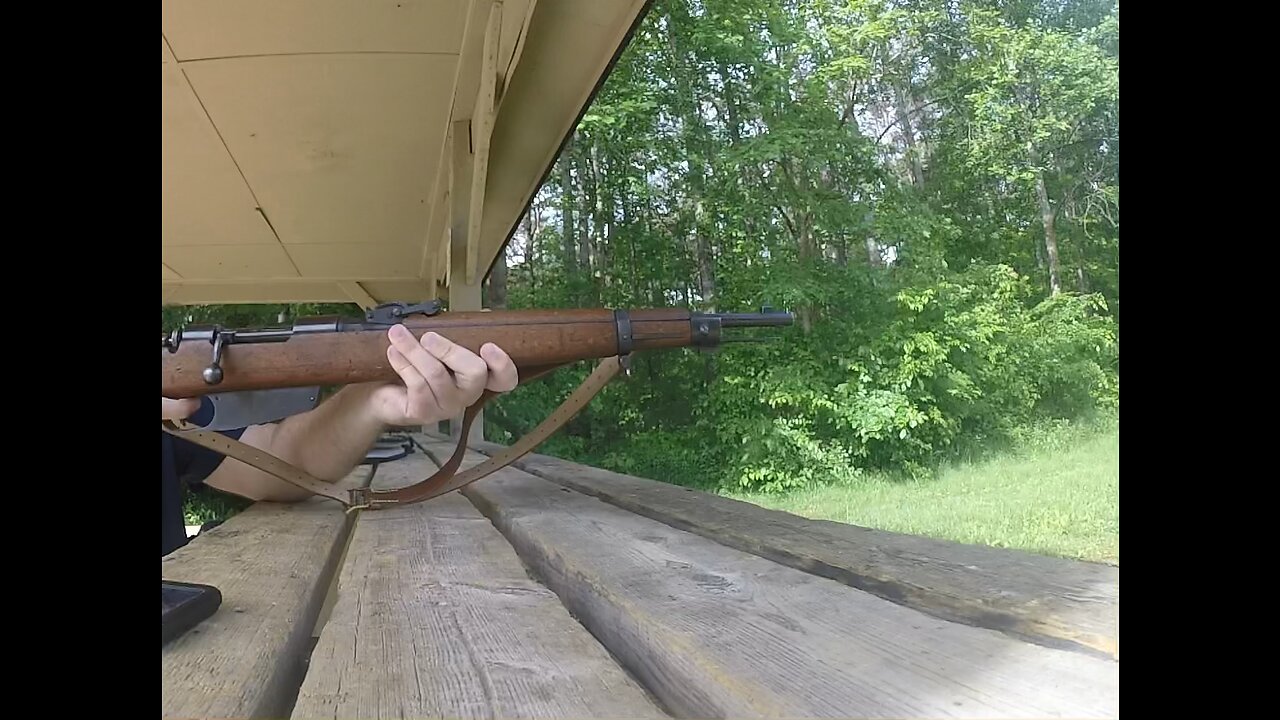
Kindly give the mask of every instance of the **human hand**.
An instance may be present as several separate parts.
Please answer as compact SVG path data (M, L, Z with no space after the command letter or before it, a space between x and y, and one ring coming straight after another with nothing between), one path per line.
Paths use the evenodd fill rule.
M480 348L479 355L433 332L426 333L420 341L401 325L395 325L388 332L390 343L387 353L388 359L405 385L388 384L376 388L371 395L371 408L377 420L388 425L410 425L425 424L454 417L476 402L486 389L497 393L508 392L518 385L518 374L514 363L505 352L492 343L487 343Z
M177 399L162 398L163 409L162 410L162 420L183 420L196 412L201 406L200 398Z

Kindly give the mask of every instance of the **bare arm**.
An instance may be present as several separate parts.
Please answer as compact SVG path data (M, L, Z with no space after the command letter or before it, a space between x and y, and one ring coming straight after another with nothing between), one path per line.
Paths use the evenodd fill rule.
M515 366L504 352L490 343L481 348L479 356L434 333L425 334L420 342L399 325L389 331L388 359L405 384L370 383L347 386L311 411L291 417L277 424L252 426L243 431L241 442L264 450L322 480L335 483L350 474L387 426L420 425L456 416L476 401L485 389L506 393L518 384ZM207 486L258 501L291 502L309 498L311 493L229 457L206 480ZM166 401L166 413L170 412L172 401Z
M385 426L373 413L370 398L379 385L364 384L347 386L311 411L290 417L279 423L247 427L240 439L244 443L264 450L324 481L337 482L346 476L366 454ZM312 496L308 491L228 457L206 480L205 485L257 501L296 502Z

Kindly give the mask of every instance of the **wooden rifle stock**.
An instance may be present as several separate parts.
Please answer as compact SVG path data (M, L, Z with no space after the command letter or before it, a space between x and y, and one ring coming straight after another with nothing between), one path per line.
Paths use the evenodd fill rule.
M478 354L481 345L492 342L505 351L520 370L522 382L531 371L578 361L600 359L636 351L684 347L692 344L691 312L677 309L636 310L621 315L606 309L564 309L442 313L431 317L407 317L401 323L417 337L432 331ZM291 387L338 385L376 381L399 381L387 358L389 325L337 321L338 332L302 331L296 326L286 340L232 342L224 346L219 364L224 374L216 385L205 382L203 371L213 363L212 341L198 342L185 336L173 352L166 348L162 354L162 396L177 399L212 393ZM619 331L620 324L625 330L628 320L631 330L630 349ZM331 327L333 322L311 322L310 327Z
M486 343L494 343L512 357L523 383L575 361L600 359L599 367L545 421L518 442L480 465L458 474L471 422L494 393L487 391L465 412L457 450L436 474L413 485L392 490L340 489L264 452L214 432L186 428L166 420L163 430L234 458L323 497L333 498L350 510L416 502L450 492L503 467L533 449L582 409L622 368L632 352L687 347L713 347L722 343L721 328L791 325L795 317L790 313L729 314L699 313L678 309L611 310L605 309L569 309L442 313L438 302L417 304L388 303L368 311L364 319L316 318L302 320L290 328L231 330L215 327L180 329L162 339L162 396L175 399L218 393L280 388L338 385L376 381L400 381L387 358L388 329L402 323L416 338L432 331L476 353Z

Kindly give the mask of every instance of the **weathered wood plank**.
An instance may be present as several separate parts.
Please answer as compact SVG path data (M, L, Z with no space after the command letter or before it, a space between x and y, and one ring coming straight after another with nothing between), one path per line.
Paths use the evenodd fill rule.
M164 647L162 654L162 716L180 718L284 717L301 680L312 629L350 525L340 505L328 500L315 499L294 504L257 503L162 559L162 575L165 579L214 585L222 592L223 604L213 616ZM357 468L343 483L354 487L368 481L369 468Z
M621 509L515 469L505 469L462 490L505 534L525 561L574 614L678 717L1110 717L1118 714L1118 662L1023 642L996 632L941 620L848 586L758 557ZM447 453L446 444L430 443L431 452ZM470 453L466 467L484 458Z
M339 578L337 601L315 649L293 713L294 718L436 717L453 718L666 717L585 629L573 620L554 594L528 577L509 543L465 498L455 493L406 507L361 512ZM418 453L379 468L373 486L380 488L400 487L420 480L436 470L426 455Z
M518 468L633 512L750 553L855 587L941 618L997 630L1049 646L1083 650L1118 659L1119 568L999 548L965 544L805 518L690 489L595 468L543 455L531 454L514 463ZM472 446L492 454L504 446L479 441Z
M482 224L485 193L489 167L490 145L495 116L495 94L498 75L497 58L502 22L503 5L502 0L493 0L484 41L479 88L471 118L471 143L473 150L473 166L468 223L466 269L466 284L475 285L482 231Z

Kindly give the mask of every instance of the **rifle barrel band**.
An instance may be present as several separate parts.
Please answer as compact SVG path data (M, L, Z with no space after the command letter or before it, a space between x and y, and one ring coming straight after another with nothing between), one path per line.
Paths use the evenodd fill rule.
M618 345L618 355L624 357L630 354L633 349L633 335L632 326L629 314L626 310L615 310L614 313L617 329Z

